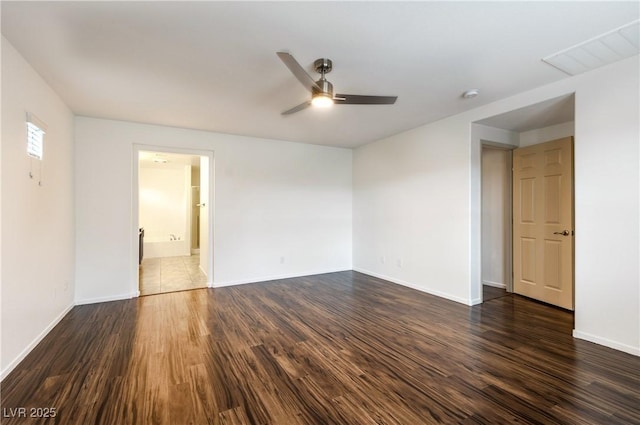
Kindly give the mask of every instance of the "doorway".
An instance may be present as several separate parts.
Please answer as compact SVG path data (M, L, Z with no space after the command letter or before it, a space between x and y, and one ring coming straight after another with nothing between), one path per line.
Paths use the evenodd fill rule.
M513 291L512 268L511 256L512 252L512 206L512 152L510 148L486 144L482 144L481 160L482 173L481 204L482 226L481 230L482 250L482 261L481 265L482 277L482 297L483 301L499 298L507 295Z
M134 205L138 207L135 216L139 235L138 250L137 290L139 295L149 295L200 288L211 286L212 278L212 262L209 258L211 240L209 229L210 214L209 201L210 156L197 152L136 146L135 153Z
M575 99L571 93L559 97L546 100L473 122L471 128L471 194L470 198L471 208L471 260L470 305L483 303L483 281L487 283L486 259L496 255L486 248L487 244L483 239L483 222L486 218L486 210L483 216L482 198L483 184L482 155L483 148L500 148L509 150L543 143L547 141L574 135ZM505 266L512 266L513 259L511 255L498 256L505 259ZM507 271L506 289L513 280L512 271ZM505 243L508 249L513 249L513 242L510 237ZM511 185L511 176L506 181ZM512 229L510 221L507 228Z
M565 137L560 139L511 149L487 145L482 145L482 192L481 197L482 213L482 293L484 301L502 297L512 292L569 310L574 308L573 279L573 137Z

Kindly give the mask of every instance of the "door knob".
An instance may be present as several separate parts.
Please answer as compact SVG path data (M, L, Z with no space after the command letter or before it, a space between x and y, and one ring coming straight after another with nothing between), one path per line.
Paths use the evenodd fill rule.
M566 236L570 235L570 231L568 230L564 230L561 232L553 232L553 234L557 235L561 235Z

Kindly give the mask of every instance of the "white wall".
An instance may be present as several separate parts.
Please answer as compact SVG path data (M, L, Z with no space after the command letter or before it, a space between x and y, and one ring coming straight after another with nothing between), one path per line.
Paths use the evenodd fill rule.
M575 336L640 355L640 248L639 207L640 173L639 155L640 139L640 93L638 55L615 68L601 71L602 78L584 78L590 84L576 92L575 149L575 262L576 296Z
M460 117L452 117L354 150L354 258L354 269L464 303L469 299L469 189L469 144L456 142L468 140L469 123Z
M214 223L213 281L215 286L334 271L351 269L351 202L351 150L164 127L81 117L76 117L76 194L78 201L76 212L76 302L81 303L129 297L135 294L136 246L132 237L132 157L135 145L177 147L214 152Z
M155 240L170 241L170 234L181 240L187 240L188 234L188 219L187 210L190 199L190 167L183 165L172 166L168 164L164 167L139 167L139 208L140 226L145 228L145 237L149 240ZM181 255L189 255L188 251Z
M576 109L575 119L576 279L575 336L640 355L639 220L639 118L638 56L626 60L517 95L356 149L354 153L354 268L369 273L469 304L475 303L475 289L480 281L479 253L480 213L480 138L473 136L471 123L563 95L575 93ZM612 225L624 223L623 230L612 235ZM404 259L403 268L397 267L396 258Z
M74 253L73 138L73 115L60 99L7 41L2 38L2 206L2 314L1 374L3 378L59 320L73 305ZM38 162L29 158L26 153L26 111L32 112L47 124L48 128L44 143L44 156L41 173ZM35 179L28 178L32 161ZM41 176L42 186L37 185Z

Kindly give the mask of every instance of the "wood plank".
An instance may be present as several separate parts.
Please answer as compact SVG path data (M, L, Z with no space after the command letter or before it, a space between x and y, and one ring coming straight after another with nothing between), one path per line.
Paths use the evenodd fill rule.
M482 424L503 423L544 424L611 423L640 424L640 358L572 338L573 313L510 294L472 308L355 272L336 273L214 289L204 289L156 295L130 300L75 307L2 383L2 424L235 424L403 424L442 423ZM50 420L12 416L8 413L18 408L56 407L57 417Z

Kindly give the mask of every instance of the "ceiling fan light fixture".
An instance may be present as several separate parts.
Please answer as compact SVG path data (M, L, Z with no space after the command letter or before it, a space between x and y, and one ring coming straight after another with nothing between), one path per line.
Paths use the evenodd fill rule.
M311 90L311 100L298 105L283 112L282 115L289 115L300 111L310 106L321 108L326 108L330 107L334 104L353 105L390 105L395 103L397 96L382 96L362 95L340 94L334 95L333 85L326 78L326 74L332 70L332 60L325 58L317 59L314 63L314 67L316 72L320 73L320 79L315 81L295 59L291 54L283 51L277 53L277 55L306 89Z
M311 103L314 107L322 108L326 108L332 106L334 103L333 98L327 93L318 93L313 96Z

